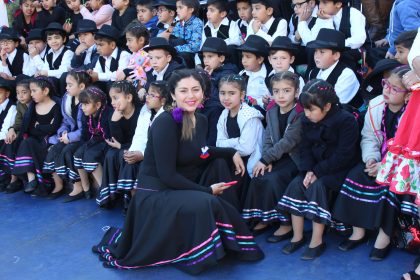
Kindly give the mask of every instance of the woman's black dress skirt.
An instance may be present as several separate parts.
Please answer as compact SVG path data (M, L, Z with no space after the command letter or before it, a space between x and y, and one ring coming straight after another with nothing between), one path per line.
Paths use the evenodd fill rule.
M416 217L418 216L418 212L417 207L412 196L406 195L397 195L389 191L389 186L379 185L375 182L375 177L370 177L364 170L366 166L362 163L355 167L349 172L347 177L342 185L340 192L336 199L333 214L334 218L348 225L359 227L371 230L382 228L387 235L392 235L396 220L399 213L405 214Z

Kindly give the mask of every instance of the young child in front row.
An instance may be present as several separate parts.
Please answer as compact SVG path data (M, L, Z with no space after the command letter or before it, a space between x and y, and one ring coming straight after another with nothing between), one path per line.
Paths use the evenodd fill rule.
M33 100L25 114L22 124L22 128L19 135L22 139L18 147L12 172L12 174L22 176L27 183L24 187L25 193L31 193L35 191L35 195L46 196L51 191L51 187L46 177L42 172L43 163L45 158L53 136L61 124L62 118L59 101L55 96L54 85L51 78L40 76L30 81L31 96Z
M17 99L18 101L16 105L16 114L13 125L9 128L3 145L0 145L0 159L1 157L0 166L0 181L3 187L6 187L6 193L13 193L21 190L23 186L21 180L17 180L17 177L15 175L11 175L11 170L14 163L15 153L19 143L19 140L16 141L22 126L22 121L26 111L27 111L28 107L32 100L31 96L31 92L29 86L29 79L25 79L17 82L16 87Z
M302 116L302 139L300 145L300 159L298 168L301 173L291 181L279 203L280 209L291 214L293 237L283 248L283 253L291 254L307 243L303 234L304 224L304 217L312 221L312 234L311 241L301 257L302 260L312 260L318 257L324 252L326 246L323 236L325 226L331 225L331 214L329 208L329 198L331 194L337 192L348 172L358 162L358 148L359 130L355 117L340 107L338 98L334 90L333 86L322 80L315 79L306 84L299 98L300 103L304 108L305 116Z
M61 109L63 120L60 127L57 131L57 134L52 137L53 146L49 150L44 162L43 172L52 174L55 186L48 198L55 199L64 193L63 179L67 179L77 185L75 189L81 189L79 180L77 173L73 172L71 167L73 164L73 154L80 145L82 130L82 122L83 114L79 98L81 92L90 85L91 81L90 76L84 71L78 71L72 70L67 74L66 81L66 93L63 97L61 104ZM72 197L71 193L68 197Z
M252 7L250 1L251 0L237 0L236 2L236 6L239 18L237 21L237 24L239 28L241 33L242 43L244 42L246 37L247 37L247 29L251 20L252 20Z
M112 106L114 111L109 124L111 139L104 139L108 145L108 148L104 159L103 168L102 180L97 198L97 203L101 206L106 206L110 207L116 199L115 195L117 188L118 177L121 167L123 156L127 149L131 146L137 123L138 118L141 108L139 98L133 85L128 81L120 81L112 84L109 92L111 99Z
M346 179L336 200L333 215L335 219L353 226L353 234L339 245L339 250L348 251L367 241L366 230L380 229L370 255L370 260L382 260L388 255L391 245L391 237L393 233L398 215L407 214L415 218L419 216L413 196L403 195L397 195L389 191L389 186L379 185L375 182L379 164L387 151L387 141L394 137L410 96L409 90L405 88L402 82L402 77L411 69L407 66L403 66L394 69L388 78L383 79L383 94L370 101L364 124L361 143L362 153L362 161L349 172Z
M247 32L247 36L254 35L260 36L266 40L270 45L276 37L281 36L288 36L287 24L287 20L274 16L274 12L276 9L274 1L270 0L251 0L252 8L252 14L253 18L248 26Z
M268 100L270 93L265 83L265 79L268 72L264 62L268 54L269 45L263 38L255 35L249 35L244 44L237 49L242 51L242 64L244 68L239 74L245 78L247 86L246 88L247 96L253 106L259 106L262 110L268 104L263 102L264 98Z
M413 30L411 31L401 32L398 36L394 42L395 47L396 51L395 59L402 64L407 65L408 65L408 55L410 51L417 34L417 30Z
M241 76L233 74L221 77L219 84L219 97L224 109L219 118L217 125L217 137L216 146L233 148L238 151L247 167L248 175L252 177L252 170L256 162L261 158L262 138L264 129L261 120L265 118L258 110L248 105L244 102L246 91L246 85L245 81ZM237 184L234 190L237 195L237 202L233 200L229 201L238 209L242 209L242 201L246 186ZM248 180L244 180L240 183L244 184Z
M249 221L253 222L254 232L265 230L270 223L276 222L280 222L280 228L267 238L267 242L275 243L292 237L292 230L290 216L283 213L277 209L277 205L284 193L288 185L298 173L299 158L299 145L301 138L301 117L303 109L297 103L299 92L299 76L289 71L275 73L271 78L271 87L275 104L267 113L266 119L267 125L265 132L261 159L258 160L253 167L253 177L250 183L242 214L243 218Z
M102 163L108 147L108 144L104 141L111 137L109 124L113 113L112 107L107 106L107 96L103 91L96 87L89 87L81 92L79 98L84 116L82 123L82 129L81 144L74 154L73 158L75 170L71 170L77 173L80 178L82 188L77 190L78 186L75 184L72 192L72 196L68 198L68 202L84 198L89 199L93 196L89 179L88 172L92 174L98 186L101 186L102 178Z

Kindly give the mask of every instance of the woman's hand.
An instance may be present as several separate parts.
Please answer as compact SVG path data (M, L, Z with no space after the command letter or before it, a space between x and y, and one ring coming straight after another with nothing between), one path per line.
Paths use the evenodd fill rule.
M121 148L121 145L113 136L110 140L106 139L105 140L106 143L110 146L114 148L119 149Z
M244 163L241 157L237 151L233 157L233 162L235 166L235 175L241 174L241 178L245 173L245 168Z
M225 189L229 188L230 187L229 185L225 185L225 183L223 182L221 183L217 183L210 186L214 195L221 195Z

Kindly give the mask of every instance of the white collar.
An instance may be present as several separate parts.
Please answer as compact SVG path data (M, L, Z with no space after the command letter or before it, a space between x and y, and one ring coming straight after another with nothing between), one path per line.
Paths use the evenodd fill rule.
M249 24L247 24L249 23L244 20L240 19L240 21L239 26L242 27L243 26L248 27Z
M227 17L225 17L221 22L218 28L215 28L213 24L209 21L206 23L206 26L208 26L213 29L218 29L223 25L229 26L229 21Z
M333 17L333 20L336 26L337 29L340 25L342 17L342 13L343 9L342 7Z
M17 53L17 49L15 47L14 51L13 51L9 54L7 54L7 57L10 63L12 63Z
M263 26L268 30L270 29L275 19L273 16L264 24L261 25Z
M269 76L273 75L277 73L274 69L269 73L268 77L271 77ZM295 73L295 72L292 66L289 66L289 69L287 71L294 73Z
M340 61L337 61L337 62L333 64L333 65L328 68L323 70L321 69L319 73L320 75L325 76L323 77L328 77L334 69L338 63ZM328 75L326 76L323 75Z
M0 112L2 112L6 109L6 105L7 106L9 102L9 98L7 98L4 102L0 104L1 111Z
M157 75L163 75L167 70L169 66L169 62L164 69L159 72L158 72L154 70L153 71L153 75L159 76Z
M267 75L267 70L263 62L261 69L259 71L255 72L251 72L247 70L245 70L245 72L250 78L263 77L265 79Z
M63 51L65 47L64 44L61 48L56 51L55 51L52 49L49 50L49 53L53 53L53 55L57 55L61 54L62 50Z
M104 58L108 59L112 57L112 58L117 59L118 53L118 47L116 47L113 51L110 56L104 56Z
M316 18L317 18L318 11L319 9L318 5L316 5L312 12L311 17Z
M44 58L46 53L47 47L46 45L45 47L39 54L41 58Z

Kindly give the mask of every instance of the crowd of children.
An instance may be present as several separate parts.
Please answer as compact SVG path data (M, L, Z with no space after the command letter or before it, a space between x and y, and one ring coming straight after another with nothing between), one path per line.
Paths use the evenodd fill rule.
M352 228L351 235L340 244L339 249L347 252L368 239L366 229L378 232L370 257L373 261L385 259L392 244L392 234L401 216L418 217L418 211L413 196L392 193L388 186L375 180L386 156L389 140L395 136L411 96L411 86L420 80L410 69L415 67L412 48L420 23L420 2L413 0L396 0L391 8L390 32L385 40L372 41L373 32L362 12L345 0L292 0L288 12L274 0L201 1L195 0L95 0L20 0L13 27L1 27L0 37L0 192L11 193L19 191L53 199L65 195L64 202L94 198L101 207L111 208L122 202L125 212L138 187L150 129L159 115L166 111L172 112L176 121L176 104L167 104L174 98L173 85L167 81L182 68L195 68L203 84L204 97L198 109L206 118L206 142L208 146L234 149L243 162L247 172L241 177L232 164L216 163L213 168L224 171L225 179L236 179L236 191L226 190L222 197L234 206L255 234L276 225L276 231L266 239L272 243L288 240L282 253L291 254L307 243L303 232L304 218L312 220L312 235L301 259L310 260L319 257L327 247L322 237L328 227L341 232ZM405 17L399 12L405 4L413 10ZM185 87L185 96L199 89ZM203 147L201 156L206 159L208 147ZM67 193L67 184L72 184L72 191ZM184 118L184 125L195 125Z

